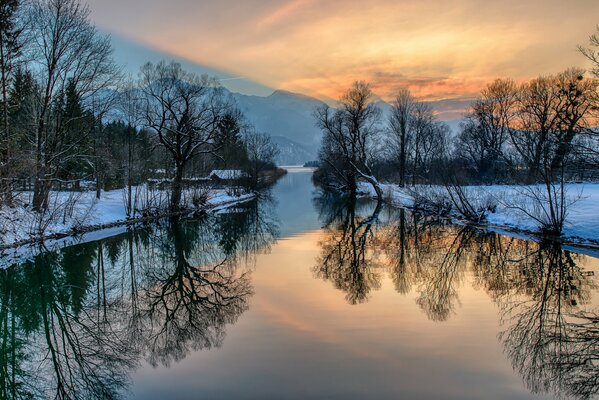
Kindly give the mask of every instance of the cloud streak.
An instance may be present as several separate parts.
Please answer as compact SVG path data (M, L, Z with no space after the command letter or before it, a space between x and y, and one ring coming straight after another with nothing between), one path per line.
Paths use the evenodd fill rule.
M324 97L336 97L356 79L371 81L381 97L389 97L398 87L409 86L420 98L435 99L473 96L486 82L500 76L510 76L516 79L526 79L541 74L554 73L571 66L584 66L584 60L575 51L577 44L584 43L599 21L599 3L595 0L542 0L490 2L481 0L426 1L402 0L364 0L357 2L342 0L292 0L200 1L172 0L167 3L159 0L129 0L126 4L116 0L92 0L93 18L103 28L167 53L246 77L269 86Z

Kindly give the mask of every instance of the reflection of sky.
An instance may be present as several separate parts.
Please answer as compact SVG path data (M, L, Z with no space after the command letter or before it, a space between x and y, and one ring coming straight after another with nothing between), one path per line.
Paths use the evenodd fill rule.
M390 279L385 279L381 289L373 293L369 302L356 306L348 305L342 292L333 288L330 282L315 279L311 270L320 251L318 242L323 238L318 231L279 241L270 254L259 256L252 278L255 293L250 302L250 308L235 325L229 326L223 348L191 354L184 360L168 369L142 369L135 378L134 394L141 399L184 398L297 399L313 398L342 399L360 398L377 399L404 398L447 399L516 399L535 398L524 387L519 376L513 372L497 338L499 328L496 308L484 291L472 289L471 278L460 287L460 306L457 313L444 323L430 322L415 301L416 294L401 295L396 292Z
M350 399L357 398L380 399L400 398L413 399L538 399L527 390L518 374L514 372L498 337L500 328L497 306L479 285L471 272L465 272L464 279L456 280L457 299L455 312L444 322L432 322L416 302L419 287L404 295L398 293L384 263L385 257L380 255L381 265L375 268L382 281L381 289L371 291L368 302L352 306L346 301L344 292L334 288L332 282L315 278L313 269L321 253L321 243L327 235L322 231L312 202L310 173L290 173L274 187L274 197L279 201L274 210L281 223L281 238L268 254L258 255L252 277L254 293L250 300L250 308L235 324L227 326L227 335L222 348L195 352L169 369L144 367L134 375L133 396L140 399L193 399L197 398L276 399ZM599 266L596 259L587 258L580 265L596 271ZM390 216L384 211L383 219Z
M584 65L583 59L576 51L577 44L585 44L599 21L599 3L595 0L515 0L493 1L476 0L430 1L398 0L251 0L192 1L186 0L88 0L94 21L101 29L163 54L167 58L182 58L248 80L237 84L249 92L262 93L256 82L268 87L290 90L324 98L335 98L354 80L363 79L373 83L378 94L386 98L399 86L409 86L416 95L429 99L468 97L476 93L482 84L498 76L511 76L519 80Z
M311 193L315 190L311 180L311 173L307 172L293 172L293 168L288 174L281 179L273 189L273 196L276 200L276 209L272 211L277 215L281 223L281 237L285 237L320 228L317 214L312 201L312 197Z

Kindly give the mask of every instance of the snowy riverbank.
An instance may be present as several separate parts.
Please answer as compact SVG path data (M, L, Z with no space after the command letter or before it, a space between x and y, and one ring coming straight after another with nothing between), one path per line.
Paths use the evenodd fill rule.
M15 206L0 209L0 247L8 247L49 238L74 235L85 232L110 228L166 215L167 193L163 191L150 191L144 188L135 191L136 210L127 215L126 196L123 190L104 191L97 200L94 191L80 192L53 192L50 198L49 211L43 215L32 211L30 205L31 193L19 193ZM205 194L201 204L198 204L192 193L183 193L183 208L191 210L214 210L249 201L256 197L256 193L234 193L221 189L215 189Z
M539 205L532 200L530 193L537 190L542 191L542 187L534 186L523 187L519 186L494 185L492 186L477 186L468 188L477 202L493 205L494 212L488 212L484 224L493 229L512 231L533 234L539 233L539 222L529 215L542 214ZM599 245L599 183L571 183L566 185L566 197L569 204L563 233L567 242L582 245ZM446 195L444 187L430 187L402 188L393 184L381 184L386 200L399 207L414 207L416 193L424 191L441 196ZM363 194L371 197L375 197L375 192L369 184L361 183L360 190Z

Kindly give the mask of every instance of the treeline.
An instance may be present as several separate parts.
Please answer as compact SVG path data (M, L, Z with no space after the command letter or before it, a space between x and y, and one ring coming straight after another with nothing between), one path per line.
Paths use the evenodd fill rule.
M320 167L315 177L324 187L334 191L356 193L358 181L370 182L381 199L383 194L378 180L396 183L400 186L445 185L455 206L474 219L480 218L470 205L463 189L464 185L495 184L543 184L544 192L531 195L537 200L548 201L547 218L552 230L561 231L565 215L564 182L599 178L599 54L599 38L593 34L590 48L579 49L596 67L589 72L574 67L556 75L543 76L521 83L508 79L498 79L485 87L470 107L458 132L454 132L444 123L439 120L428 103L417 101L407 88L399 90L388 110L376 104L369 83L357 82L340 98L338 107L323 106L315 111L315 118L324 135L319 158Z
M404 185L443 183L449 173L459 176L462 182L476 184L543 182L545 178L555 179L564 173L568 179L585 180L598 178L598 133L596 129L599 101L597 78L584 78L584 70L572 69L553 76L543 76L521 84L509 79L498 79L483 89L468 111L458 133L454 133L444 122L439 121L428 103L417 101L407 89L400 90L387 113L375 105L369 85L358 81L340 100L340 107L335 109L325 106L317 110L316 118L325 135L320 154L321 172L327 184L340 189L350 188L356 177L363 177L367 171L377 176Z
M114 61L109 37L99 33L90 20L90 9L78 0L8 0L0 4L0 74L2 91L0 123L0 196L3 205L13 205L16 190L29 190L33 192L31 205L35 211L43 212L48 209L51 190L64 188L79 189L85 185L95 187L99 198L102 189L129 187L142 184L149 178L162 178L171 182L170 207L174 212L180 208L182 185L184 177L204 177L213 169L236 169L246 171L248 186L258 186L260 174L273 167L277 150L267 135L255 132L233 101L220 86L217 79L188 72L175 63L147 64L141 68L138 79L124 78L121 68Z

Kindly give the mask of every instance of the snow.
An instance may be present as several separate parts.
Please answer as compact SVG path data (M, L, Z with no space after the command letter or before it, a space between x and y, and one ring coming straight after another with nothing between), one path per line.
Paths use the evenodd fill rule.
M39 237L41 232L46 237L54 235L72 234L77 230L100 229L104 226L127 222L128 218L125 205L125 191L120 190L103 191L100 199L96 199L96 191L76 192L51 192L49 211L42 215L31 210L31 193L19 193L17 199L17 206L11 208L5 207L0 210L0 246L4 247L12 245ZM205 209L218 210L253 199L256 195L252 193L233 194L224 189L211 189L206 195ZM163 191L150 191L146 186L134 188L133 192L137 194L138 204L146 206L154 206L154 210L166 208L167 193ZM183 203L188 208L198 208L193 205L193 192L191 190L183 192ZM143 216L137 211L135 218Z
M534 214L535 207L529 193L535 190L544 191L542 186L520 186L494 185L486 186L468 187L474 192L480 201L489 202L497 206L495 212L487 213L486 224L491 228L496 229L515 230L532 233L538 232L540 227L538 222L521 210L514 207L514 204ZM568 183L565 187L567 200L569 204L563 233L568 242L579 244L599 244L599 183ZM393 184L381 184L386 200L399 207L414 207L414 193L423 189L442 197L445 193L445 188L440 186L412 187L403 188ZM377 195L371 185L361 181L359 189L362 194L373 198Z
M213 170L209 175L210 179L211 178L215 177L222 180L231 180L240 179L246 176L246 175L243 171L239 170Z

